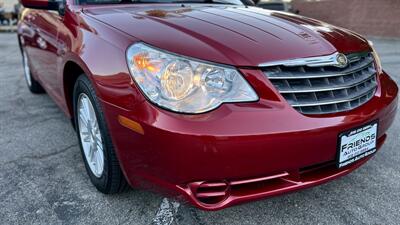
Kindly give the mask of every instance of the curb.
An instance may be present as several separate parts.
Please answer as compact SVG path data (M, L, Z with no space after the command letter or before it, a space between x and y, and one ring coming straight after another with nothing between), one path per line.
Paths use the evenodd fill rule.
M5 33L16 32L17 30L17 26L10 26L12 27L8 26L0 26L0 33Z

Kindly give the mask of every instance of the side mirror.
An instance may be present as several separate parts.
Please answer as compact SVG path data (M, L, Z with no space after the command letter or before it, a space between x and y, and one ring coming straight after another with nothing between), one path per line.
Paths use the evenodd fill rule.
M56 0L21 0L21 4L26 8L37 9L52 10L56 10L57 12L60 8L60 5L64 3L61 2Z
M52 10L57 11L61 14L65 14L64 13L65 4L64 6L64 0L20 0L21 4L26 8L38 9L47 10Z

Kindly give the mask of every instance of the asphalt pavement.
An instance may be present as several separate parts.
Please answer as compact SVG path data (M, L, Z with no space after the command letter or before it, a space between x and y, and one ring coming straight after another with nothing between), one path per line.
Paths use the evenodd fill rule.
M102 195L92 186L85 171L74 131L69 121L46 94L34 95L29 92L24 81L20 55L15 34L3 33L0 37L0 224L158 224L168 225L209 224L297 224L400 224L400 116L397 117L394 124L388 133L387 141L383 148L364 166L347 176L317 187L290 194L240 205L216 212L201 211L192 207L144 190L131 190L125 193L116 195ZM373 38L376 47L381 55L384 68L400 84L400 40L379 39Z

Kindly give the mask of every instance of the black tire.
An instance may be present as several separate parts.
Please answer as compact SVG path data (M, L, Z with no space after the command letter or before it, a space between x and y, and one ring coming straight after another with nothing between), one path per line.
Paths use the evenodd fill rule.
M45 90L37 80L35 80L31 73L30 68L29 58L27 56L24 50L22 50L22 59L24 71L24 75L26 83L28 87L28 88L32 93L37 94L45 93ZM28 68L25 68L26 67Z
M74 115L74 121L79 142L82 155L85 165L86 170L94 186L101 192L105 194L112 194L121 192L127 189L128 185L122 172L108 131L103 112L93 86L87 76L83 74L77 80L74 87L73 97ZM104 164L104 168L100 177L96 177L91 170L84 153L82 142L79 132L78 115L77 109L79 97L82 93L88 96L93 106L97 119L102 140L103 140Z

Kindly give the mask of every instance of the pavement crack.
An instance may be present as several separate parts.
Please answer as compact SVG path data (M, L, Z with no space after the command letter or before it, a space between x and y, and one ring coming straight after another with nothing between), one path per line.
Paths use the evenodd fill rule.
M52 120L60 120L60 116L58 115L56 116L50 117L41 119L37 121L33 122L27 126L28 128L35 127L35 126L43 123L48 122Z
M35 155L33 155L23 156L13 160L5 162L4 165L7 164L17 163L23 159L30 159L39 160L48 158L54 156L58 155L67 151L73 148L78 146L78 144L74 144L69 146L68 146L57 151L52 152L47 154ZM29 149L34 151L35 150L31 147L27 145L26 145Z

